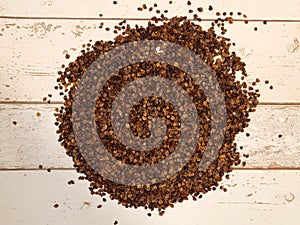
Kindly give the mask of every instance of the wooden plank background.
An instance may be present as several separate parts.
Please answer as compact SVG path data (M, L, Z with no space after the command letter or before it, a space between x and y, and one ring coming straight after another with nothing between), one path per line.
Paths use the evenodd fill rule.
M73 171L63 171L59 170L49 173L42 171L6 171L0 173L1 181L6 184L0 186L0 191L3 196L0 202L0 209L5 217L1 218L1 224L98 224L102 225L111 224L116 220L121 224L139 225L143 224L150 225L157 224L161 225L170 224L174 225L191 224L227 224L238 225L261 224L269 225L280 224L297 225L299 221L300 170L278 171L234 171L231 180L223 183L229 190L225 193L217 191L206 194L202 199L195 202L191 200L179 203L172 209L166 211L163 217L158 216L158 212L153 212L150 218L146 215L148 211L141 209L127 209L119 205L114 201L102 202L101 198L89 194L87 181L76 181L77 174ZM73 185L66 184L71 178L77 182ZM61 205L57 209L53 208L54 203ZM98 204L104 205L101 209L96 208Z
M57 17L77 19L78 18L99 18L98 16L101 12L104 18L139 18L137 19L153 17L153 13L150 13L146 10L142 12L136 11L137 8L142 6L142 4L147 3L148 7L153 6L154 3L157 3L160 10L168 9L168 16L187 15L188 17L188 10L193 8L195 12L198 6L206 9L201 15L206 19L210 19L214 17L216 11L237 12L241 12L247 14L248 18L260 20L264 19L273 20L293 20L299 21L300 8L299 1L295 0L292 0L284 2L280 0L267 1L247 0L242 1L238 0L232 0L228 1L224 0L215 0L212 2L211 0L193 1L192 5L188 6L185 0L173 0L173 4L169 6L168 1L149 0L145 1L140 0L134 1L117 1L118 5L114 5L112 0L91 0L85 1L77 0L73 0L71 5L69 1L51 0L31 0L26 2L26 4L21 0L2 0L0 6L1 16L10 16L14 17L18 16L23 17L31 17L35 18L40 17L46 17L57 18ZM213 5L214 11L212 12L208 10L209 5Z
M76 58L81 49L81 43L85 43L92 39L96 40L101 39L108 40L113 38L113 34L104 30L97 29L100 22L91 20L86 21L76 20L31 20L2 19L0 22L0 32L4 35L0 37L0 58L1 62L0 73L0 79L2 86L0 96L0 101L10 102L13 101L40 101L44 93L54 93L53 100L58 101L62 99L53 89L55 77L62 63L67 64L69 61L64 58L63 52L68 52L71 56L71 60ZM236 43L235 51L241 56L247 65L247 70L249 75L248 82L253 82L257 76L263 80L270 80L270 85L266 85L262 82L257 86L261 89L262 95L260 101L263 102L290 102L288 103L300 102L300 88L296 81L299 79L300 63L300 47L298 42L300 30L300 23L271 23L266 26L260 22L256 22L246 25L242 21L229 26L228 36ZM113 27L118 21L104 21L105 26ZM148 21L141 21L131 20L130 24L140 23L146 25ZM211 22L202 22L203 27L208 27ZM274 89L272 92L268 87L274 85ZM256 26L259 30L256 32L252 29Z
M113 33L97 29L100 22L104 22L106 27L112 27L118 22L126 18L130 24L147 24L147 19L154 15L147 12L139 12L135 9L142 5L144 1L120 1L114 6L111 0L27 0L0 0L0 180L0 224L11 225L52 224L113 224L114 220L119 220L119 224L228 224L264 224L277 225L286 224L293 225L299 224L300 196L300 63L300 0L268 0L264 1L252 0L224 0L195 2L188 7L185 0L175 2L169 6L167 0L159 3L159 9L169 9L168 16L181 15L191 16L186 11L202 6L205 11L201 15L204 20L201 24L205 29L215 17L215 11L242 12L248 15L249 25L244 24L242 17L234 16L237 22L228 26L229 30L227 34L237 46L231 49L236 51L246 63L249 76L247 81L251 82L258 76L262 81L269 80L270 84L266 85L262 82L259 86L262 94L261 103L256 111L251 117L252 121L247 129L251 136L247 138L244 133L239 135L236 140L238 144L244 146L243 153L250 154L245 168L237 167L234 171L231 179L223 182L229 190L226 194L219 190L205 195L203 199L196 202L189 200L167 211L165 217L159 217L156 212L150 219L146 215L147 211L140 209L126 209L109 200L105 204L101 203L101 198L89 194L87 182L76 180L78 175L72 168L72 160L64 154L64 150L56 140L53 111L63 100L53 90L57 73L62 63L66 64L78 55L82 44L100 39L108 40L114 37ZM53 104L46 104L40 100L49 93L53 94ZM51 173L36 168L41 164L46 168L53 168ZM69 179L74 179L77 184L71 186L66 184ZM66 52L72 55L70 60L63 58ZM56 201L61 206L57 209L52 208ZM216 9L212 12L206 9L211 5ZM148 0L147 5L152 6L155 0ZM102 209L95 208L100 203L104 205ZM269 90L269 85L274 85L274 90ZM103 17L99 18L98 13L103 13ZM37 112L41 113L40 117L35 116ZM268 25L262 24L265 19ZM259 28L255 33L254 27Z
M57 142L58 136L56 133L55 119L53 115L54 109L60 106L55 104L2 104L0 107L0 132L6 135L0 136L0 149L2 150L0 156L0 169L11 168L9 169L37 168L41 164L48 168L70 168L73 166L71 159L65 156L64 150ZM236 141L239 145L244 147L241 154L250 154L251 158L245 159L247 168L256 169L267 168L289 168L300 169L300 132L299 134L300 126L299 118L300 112L300 106L272 105L260 105L255 113L250 116L252 120L249 126L244 133L239 134ZM250 133L251 137L246 137L246 132ZM41 113L41 117L37 117L37 112ZM17 121L17 125L13 125L13 121ZM282 134L282 138L277 137ZM8 137L10 138L7 142Z

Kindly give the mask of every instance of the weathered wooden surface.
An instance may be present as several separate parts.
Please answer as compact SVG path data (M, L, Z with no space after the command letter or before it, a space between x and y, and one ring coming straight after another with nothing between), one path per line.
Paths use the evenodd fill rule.
M28 104L2 104L0 107L0 132L5 135L0 135L0 168L37 168L40 164L46 167L59 168L72 168L72 162L70 158L65 155L64 150L57 141L58 137L54 123L55 119L53 115L55 107L60 105ZM299 117L300 113L300 106L294 106L260 105L255 113L250 116L252 120L249 126L244 133L239 134L236 140L239 146L244 146L242 153L250 154L250 158L246 159L247 164L246 168L300 168L300 121ZM246 137L245 132L249 132L251 137ZM37 112L41 113L41 117L37 117ZM284 136L281 138L277 137L280 133ZM17 121L17 125L13 125L13 121Z
M57 20L52 21L42 20L26 20L0 19L0 32L4 36L0 36L0 58L1 62L0 69L0 101L41 101L42 97L50 93L54 93L53 100L60 100L58 92L54 92L53 88L55 84L57 71L60 70L61 64L74 60L81 50L81 45L88 42L91 38L95 41L99 39L103 39L108 40L114 37L113 33L98 29L99 21ZM227 36L236 43L236 47L231 49L235 51L240 55L247 65L247 70L249 75L248 80L250 82L254 81L257 76L263 81L258 86L262 91L261 102L300 102L300 85L299 87L300 71L300 23L271 23L266 26L259 22L254 22L247 25L241 22L229 26L229 30ZM113 27L118 21L103 21L109 27ZM70 60L65 59L63 52L67 52L72 55ZM137 23L147 24L147 21L130 21L131 25ZM203 27L208 27L211 22L202 22ZM270 80L269 86L264 84L263 80ZM268 87L271 85L275 86L273 92ZM256 26L258 27L257 33L252 29ZM5 31L1 31L2 27Z
M246 63L250 83L256 76L263 80L269 80L274 87L273 91L268 89L269 85L259 84L262 94L260 101L269 105L259 105L247 131L252 135L247 139L243 133L237 137L237 143L244 146L243 153L250 154L245 169L238 168L233 172L230 180L224 181L229 190L226 194L220 191L208 193L202 200L185 202L167 211L164 217L159 217L156 212L151 218L146 216L146 211L142 209L133 210L118 206L115 201L108 201L101 210L95 207L102 202L100 198L89 194L87 183L75 180L78 175L72 168L72 160L66 156L56 140L53 112L56 105L42 104L41 99L49 93L54 93L55 78L61 64L70 62L64 58L63 52L71 54L71 61L79 54L82 44L100 39L108 40L113 38L112 32L97 29L100 22L104 22L106 27L112 27L123 18L128 18L131 25L137 23L146 25L146 18L153 16L146 12L137 12L136 8L142 5L144 1L118 1L118 5L113 6L112 0L64 0L0 0L0 104L0 124L0 224L10 225L55 224L111 224L118 219L120 224L194 224L283 225L299 225L300 193L300 84L300 1L268 0L264 1L254 0L217 0L212 3L208 0L200 1L205 10L201 15L206 20L213 20L215 11L240 12L246 13L251 22L247 25L239 21L230 26L227 35L237 44L234 49ZM188 9L195 9L199 6L195 0L191 7L186 6L186 0L175 0L173 5L167 5L168 1L159 2L159 9L169 9L168 16L177 15L193 16L187 13ZM46 167L58 168L50 173L36 170L40 164ZM70 186L66 184L70 179L74 179L77 184ZM205 28L209 27L210 21L200 23ZM60 97L55 93L52 100L61 101ZM213 13L206 10L210 4L214 7ZM57 210L52 207L56 202L61 205ZM148 0L147 5L152 5L157 0ZM99 12L104 14L102 20L98 16ZM258 27L258 32L253 31L253 27ZM262 20L267 20L268 24L264 25ZM35 116L37 112L41 113L40 117ZM18 125L12 125L15 120ZM280 133L283 137L277 138Z
M102 13L104 18L147 18L152 17L155 13L149 13L147 9L142 12L138 12L137 8L142 6L142 4L146 3L149 9L154 3L158 3L158 8L162 11L166 9L169 11L166 15L170 16L183 15L192 16L193 14L188 15L188 10L193 9L196 13L198 7L204 7L204 12L200 14L205 18L214 18L217 11L222 12L241 12L247 14L249 19L256 19L299 20L300 10L300 5L299 0L291 0L287 1L281 0L268 0L264 1L256 0L246 0L242 1L238 0L232 0L228 1L224 0L214 0L213 2L209 0L196 1L195 0L191 6L186 5L187 0L174 0L172 5L169 5L169 0L163 1L152 0L142 1L123 1L119 0L117 5L114 5L112 0L88 0L84 1L78 0L69 1L53 0L34 0L26 1L26 5L23 0L2 0L0 4L0 15L5 16L45 17L60 17L83 18L97 18L100 12ZM215 10L211 11L208 10L209 5L212 5ZM241 18L235 14L234 18Z
M77 176L76 171L53 171L49 173L45 171L1 171L0 176L1 181L0 192L2 197L0 203L0 224L15 224L19 225L38 224L58 225L65 224L79 225L86 224L112 224L117 219L121 225L161 225L170 224L174 225L191 224L204 224L211 225L220 224L243 225L255 224L274 225L299 225L300 193L300 170L280 171L249 171L242 170L232 172L232 178L223 182L228 189L226 193L220 190L206 194L203 198L196 201L189 200L179 204L173 209L168 209L163 217L159 216L157 212L153 212L150 218L146 215L148 211L141 209L127 209L110 200L103 203L100 197L89 195L88 182L76 180ZM67 182L73 178L75 185L68 185ZM52 208L55 203L60 204L59 208ZM101 209L96 208L98 204L104 205Z

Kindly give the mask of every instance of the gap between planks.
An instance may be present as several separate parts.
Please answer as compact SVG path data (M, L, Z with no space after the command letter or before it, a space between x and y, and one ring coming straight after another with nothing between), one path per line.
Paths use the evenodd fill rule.
M300 171L300 168L294 167L296 168L288 167L283 167L277 168L279 167L258 168L248 168L238 167L239 166L231 168L234 171ZM41 169L37 168L0 168L0 172L7 171L43 171L47 172L47 169L49 169L52 171L76 171L76 168L59 168L53 167L55 168L50 167L49 168L45 168Z
M49 105L62 104L65 102L63 101L53 101L49 103L41 101L0 101L0 104L8 105L10 104L23 105L21 104L28 105L32 104L45 105ZM259 102L258 105L278 105L295 106L300 105L300 102Z
M100 20L98 21L104 20L102 21L109 20L115 20L117 21L122 20L126 20L131 21L129 20L135 21L133 20L143 21L147 21L152 19L150 18L122 18L108 17L104 18L90 17L46 17L36 16L32 17L28 16L0 16L0 19L11 19L30 20ZM235 23L236 22L246 22L244 21L253 22L261 22L265 21L270 22L293 22L297 23L300 22L300 19L233 19ZM201 18L202 21L205 21L212 22L219 18ZM195 21L197 20L190 18L186 18L191 21Z

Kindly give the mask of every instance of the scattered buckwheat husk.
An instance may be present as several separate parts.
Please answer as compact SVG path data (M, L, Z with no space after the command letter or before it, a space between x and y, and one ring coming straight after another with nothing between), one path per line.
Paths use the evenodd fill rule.
M249 158L249 154L244 154L242 155L246 158Z
M53 205L54 208L58 208L59 207L59 203L58 205L57 203Z
M125 207L143 207L151 210L158 209L159 215L163 215L167 207L174 207L175 203L182 202L190 196L195 200L201 198L203 194L216 189L223 177L229 179L228 173L232 171L232 166L241 164L240 154L234 141L236 135L248 127L250 120L250 113L254 112L260 95L258 89L254 90L254 84L248 84L242 80L248 77L243 60L231 49L230 39L216 34L216 29L220 29L223 36L227 30L224 24L233 22L232 16L225 19L216 19L210 28L205 31L198 22L202 19L197 17L197 21L193 22L184 17L165 18L162 14L160 18L154 17L148 22L147 28L137 25L133 28L128 24L122 34L118 35L111 41L97 40L89 49L83 50L80 56L59 72L58 85L54 88L60 91L64 98L64 106L55 114L58 127L59 141L66 150L66 154L72 158L77 172L86 175L79 177L90 181L90 192L102 197L108 194L111 199L115 199ZM208 100L199 86L195 84L194 80L176 66L160 62L140 62L124 67L110 78L99 93L95 108L95 114L98 134L107 151L111 153L116 159L124 163L139 166L150 165L165 159L173 152L180 138L180 118L172 104L156 96L152 96L139 100L133 108L129 115L130 121L128 125L135 136L145 139L149 137L148 122L155 117L161 117L166 121L168 134L161 145L151 151L140 151L125 147L114 135L110 114L113 102L119 92L127 85L136 80L150 75L154 75L169 79L182 87L189 95L195 105L198 115L197 119L201 127L197 146L189 162L173 176L159 183L153 182L145 185L127 186L129 185L118 184L104 178L85 161L76 143L72 125L72 109L75 92L81 78L89 66L104 54L118 46L131 42L143 40L161 40L174 43L187 48L199 56L212 71L217 80L224 95L227 113L227 121L223 143L212 163L205 170L199 170L199 164L209 138L211 117ZM143 11L146 7L140 7L136 10ZM202 12L204 8L198 7L198 12ZM209 5L208 10L212 11L213 7ZM156 2L149 10L157 6ZM88 139L88 132L83 134ZM242 76L241 80L238 79L238 74ZM187 5L193 5L188 0ZM102 168L105 169L114 170L114 168ZM92 157L95 152L90 152ZM222 188L225 193L227 188ZM243 15L239 11L237 15ZM107 201L103 197L103 202Z
M69 183L67 184L71 185L75 184L74 180L71 180L67 182Z
M43 169L43 166L41 165L38 166L39 169Z
M17 122L15 121L13 121L13 125L17 125Z

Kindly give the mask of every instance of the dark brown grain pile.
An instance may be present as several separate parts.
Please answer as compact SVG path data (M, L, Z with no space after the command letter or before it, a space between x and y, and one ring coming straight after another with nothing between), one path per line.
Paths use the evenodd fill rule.
M195 200L207 192L215 189L223 177L230 178L227 173L231 171L231 166L241 164L240 155L234 142L236 134L243 131L249 124L249 114L254 111L258 103L259 91L255 88L256 82L249 86L243 81L246 76L245 65L235 53L230 51L230 40L224 37L217 36L213 26L207 30L203 30L201 26L190 21L183 17L167 19L163 16L159 18L153 18L146 28L137 26L133 29L128 25L123 33L111 41L98 41L87 50L82 50L82 55L68 65L59 75L57 89L63 89L67 93L64 97L64 105L56 115L58 127L59 140L69 156L73 159L74 165L79 173L85 174L85 179L90 180L90 190L92 194L96 194L102 197L108 194L111 199L117 199L119 203L127 207L142 207L153 210L157 207L160 215L164 215L164 208L173 207L175 203L184 201L190 196ZM170 103L156 97L146 98L138 102L132 110L130 116L130 126L133 133L141 138L147 138L149 134L147 125L149 120L154 117L162 117L166 121L168 134L161 146L151 151L140 151L132 149L127 149L115 138L110 118L110 113L113 102L118 93L124 86L137 79L154 74L169 79L178 84L189 94L197 109L199 123L201 124L200 135L197 148L190 160L181 171L168 179L159 183L154 182L143 186L128 186L114 183L105 179L86 163L79 150L74 137L72 126L72 113L73 97L79 80L89 66L101 55L117 46L134 41L142 40L162 40L175 43L189 49L198 55L211 69L215 75L225 97L226 106L228 117L223 144L217 156L207 169L200 172L198 168L210 131L210 116L209 103L202 91L189 76L174 65L169 65L158 62L148 62L136 63L121 69L117 74L113 75L99 93L95 110L97 119L98 133L107 150L117 159L123 162L134 165L149 165L160 161L171 155L180 136L180 118ZM227 20L218 20L212 25L219 24L225 30L222 23ZM242 74L239 81L236 77L238 73ZM160 19L162 24L156 25ZM204 10L199 8L199 12ZM209 10L213 9L210 5ZM223 191L227 189L222 187Z

